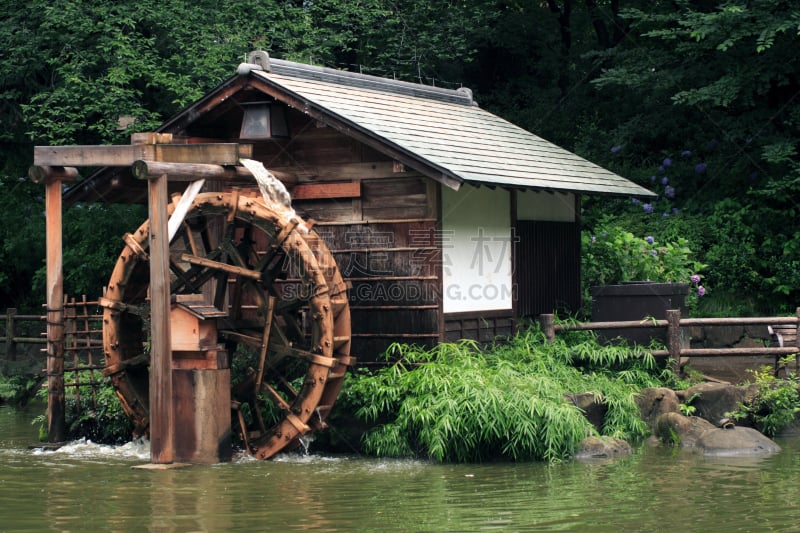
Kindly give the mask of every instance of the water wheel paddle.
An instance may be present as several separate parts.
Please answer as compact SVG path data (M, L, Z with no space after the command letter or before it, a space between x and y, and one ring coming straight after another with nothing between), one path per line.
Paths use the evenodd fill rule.
M267 206L262 198L230 192L198 194L170 245L171 295L204 295L204 301L225 313L217 322L220 343L224 343L232 368L243 370L244 378L232 386L233 420L247 450L261 460L297 446L304 435L325 427L325 421L340 391L347 367L353 363L350 357L350 314L345 284L330 251L320 237L295 216L288 220L280 206ZM133 419L136 436L149 434L149 354L147 336L149 329L149 279L148 246L149 224L146 220L135 232L124 236L126 244L117 261L102 302L104 309L103 337L106 362L105 375L109 376L126 413ZM171 215L176 203L168 207Z

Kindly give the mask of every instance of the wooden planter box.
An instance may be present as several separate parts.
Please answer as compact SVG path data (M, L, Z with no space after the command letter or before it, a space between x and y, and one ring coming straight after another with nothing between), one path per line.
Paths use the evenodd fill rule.
M666 319L666 311L670 309L679 309L684 315L687 311L686 300L689 290L689 284L683 283L630 282L617 285L596 286L591 288L592 304L592 322L645 320L649 317L657 319ZM666 343L665 328L641 328L637 329L610 329L602 332L602 337L607 340L622 337L632 343L641 344L648 344L652 337Z

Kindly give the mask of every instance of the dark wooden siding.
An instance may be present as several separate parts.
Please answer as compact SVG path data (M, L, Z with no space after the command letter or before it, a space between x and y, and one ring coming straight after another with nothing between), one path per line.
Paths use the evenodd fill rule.
M516 234L519 238L516 250L516 262L514 271L517 294L518 316L536 316L542 313L551 313L555 311L566 313L577 311L581 303L580 266L580 229L577 223L548 222L544 221L516 221Z
M294 122L296 133L288 143L280 147L274 144L257 145L256 153L269 167L297 172L300 184L317 184L355 182L360 183L360 195L349 198L314 199L294 199L293 206L301 217L315 221L315 228L330 248L349 288L352 322L352 353L363 365L376 362L392 342L404 342L430 346L439 341L440 285L439 275L441 256L436 239L436 216L437 188L435 182L415 172L409 171L371 149L341 135L329 128L321 128L312 123Z
M452 313L444 316L445 330L444 341L449 342L455 342L462 339L474 340L480 343L491 343L498 339L511 336L514 332L515 325L513 316L511 311L484 311L480 312Z

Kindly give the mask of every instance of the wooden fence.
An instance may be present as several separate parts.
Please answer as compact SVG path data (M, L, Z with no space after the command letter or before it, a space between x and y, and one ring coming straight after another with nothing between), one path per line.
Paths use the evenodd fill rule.
M666 350L653 350L653 356L668 356L672 362L674 370L678 371L685 359L693 356L702 357L727 356L775 356L775 372L780 371L779 360L788 355L796 354L795 365L796 372L800 364L797 332L800 325L800 308L797 308L795 316L771 317L719 318L682 318L679 310L666 310L666 319L644 319L639 321L600 322L578 323L556 323L552 314L540 314L540 323L548 341L552 341L558 332L572 330L596 330L654 328L666 328ZM693 348L685 347L681 335L681 328L696 326L747 326L749 325L762 325L782 327L793 326L790 345L740 348L729 347L711 348Z
M65 387L73 387L75 391L74 396L80 403L82 391L88 386L91 397L91 403L95 407L97 387L103 379L101 372L104 367L102 331L102 311L98 301L89 301L85 295L80 298L64 298L64 326L65 330L64 361L64 373L70 375L70 382L64 383ZM7 361L16 361L19 357L18 347L23 344L32 344L41 345L43 376L46 361L47 343L46 333L47 319L46 315L28 315L18 314L16 309L10 308L0 316L5 325L0 331L5 332L0 340L5 346L4 354ZM36 329L38 336L32 336L29 332Z

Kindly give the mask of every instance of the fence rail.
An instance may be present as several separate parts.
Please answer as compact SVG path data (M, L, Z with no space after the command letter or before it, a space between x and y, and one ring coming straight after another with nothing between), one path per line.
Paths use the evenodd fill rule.
M666 350L653 350L653 356L669 356L676 371L680 369L683 357L746 356L761 356L770 355L775 357L775 369L776 373L780 370L779 363L781 356L796 354L796 370L800 370L800 349L798 345L798 336L794 336L794 345L787 346L735 348L731 347L709 348L685 348L681 336L681 328L696 326L725 326L740 325L794 326L796 334L800 323L800 307L798 307L795 316L772 317L714 318L682 318L680 310L666 310L666 319L645 319L637 321L571 323L555 323L555 317L551 314L540 315L540 323L548 341L554 340L557 333L561 331L654 328L666 328Z
M16 360L18 344L46 344L47 340L43 329L46 324L46 315L24 315L18 314L16 308L9 308L0 318L5 321L5 327L0 330L4 333L4 337L0 337L0 342L5 343L5 356L6 360L12 361ZM17 336L18 326L20 322L41 322L42 332L39 337Z
M97 388L104 378L100 372L105 366L103 358L102 319L99 302L90 300L84 295L80 299L64 297L64 373L74 373L74 378L64 385L75 389L76 401L81 402L81 388L88 387L91 398L91 404L95 405ZM0 342L5 344L5 360L16 361L19 355L18 349L21 344L45 345L38 351L43 352L42 364L44 368L48 341L46 332L47 322L47 315L18 314L17 309L9 308L0 317L0 321L4 321L4 326L0 330L5 335L0 338ZM30 334L30 329L37 329L39 334L35 337Z

